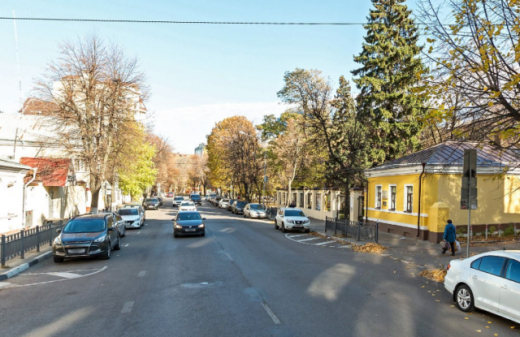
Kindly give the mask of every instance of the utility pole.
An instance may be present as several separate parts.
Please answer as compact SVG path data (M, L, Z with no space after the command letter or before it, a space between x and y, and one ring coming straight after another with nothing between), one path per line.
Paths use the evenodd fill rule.
M18 128L16 128L15 135L14 144L13 155L13 159L11 160L16 161L16 154L17 140Z

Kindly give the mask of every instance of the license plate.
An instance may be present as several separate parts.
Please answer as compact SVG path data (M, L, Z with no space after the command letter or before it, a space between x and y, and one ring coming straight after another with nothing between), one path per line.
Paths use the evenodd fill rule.
M192 232L196 231L196 229L185 229L186 232Z
M85 249L69 249L68 252L70 254L81 254L85 252Z

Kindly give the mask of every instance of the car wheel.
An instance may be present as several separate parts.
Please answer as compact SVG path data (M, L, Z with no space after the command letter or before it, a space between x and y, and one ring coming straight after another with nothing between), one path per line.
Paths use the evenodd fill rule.
M281 227L282 233L286 233L287 231L283 223L282 223Z
M305 232L306 233L310 233L310 229L306 229Z
M204 232L200 235L203 237L205 237L205 232Z
M281 227L279 227L277 222L275 219L274 223L275 229L277 230Z
M461 311L466 312L472 312L474 309L474 297L471 290L467 285L464 284L457 287L456 292L456 302L457 306Z
M174 238L177 238L179 236L175 233L173 234Z
M126 237L126 227L125 225L123 232L124 233L120 236L122 237Z
M121 248L120 242L120 238L119 235L116 243L114 246L114 250L120 250Z
M111 244L112 243L108 242L108 247L106 252L102 255L102 259L107 260L109 260L111 257Z
M65 260L63 259L65 258L57 256L53 256L53 259L55 263L61 263Z

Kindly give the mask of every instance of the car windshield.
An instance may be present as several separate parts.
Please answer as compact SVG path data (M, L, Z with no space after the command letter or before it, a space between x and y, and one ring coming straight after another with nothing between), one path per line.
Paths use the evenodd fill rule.
M158 199L146 199L146 202L158 202Z
M286 210L285 212L285 216L288 217L305 217L305 215L302 211L298 210Z
M120 209L118 212L119 215L136 215L138 214L138 210L135 208L129 208L125 209Z
M238 202L237 205L237 207L243 207L247 204L244 202Z
M200 220L201 218L200 214L198 213L179 213L177 216L177 221L196 220Z
M185 202L181 203L181 206L194 206L194 204L190 202Z
M260 210L264 210L264 206L263 205L255 204L251 204L250 207L250 209Z
M200 199L200 196L198 195L192 195L191 198L194 199Z
M175 200L184 200L184 198L182 197L175 197Z
M82 219L81 218L72 220L67 224L63 230L63 233L82 233L99 232L105 230L105 223L104 219L90 219L86 218Z
M222 199L221 201L224 203L225 202L229 202L229 199Z

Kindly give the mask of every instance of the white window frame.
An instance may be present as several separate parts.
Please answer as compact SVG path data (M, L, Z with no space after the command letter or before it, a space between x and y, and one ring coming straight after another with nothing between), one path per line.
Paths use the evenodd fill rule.
M414 200L413 199L414 189L414 185L412 184L405 184L404 187L404 200L403 211L407 213L413 213L413 204ZM411 208L412 208L409 212L407 209L408 190L408 187L412 187L412 199Z
M397 210L397 184L389 184L389 205L388 210L395 211ZM392 206L392 187L395 187L396 189L396 195L394 208L390 207Z
M382 209L382 189L382 185L375 185L375 196L374 200L375 200L374 208L378 209ZM378 188L380 188L381 190L380 199L378 200ZM378 208L378 203L379 201L379 206Z

